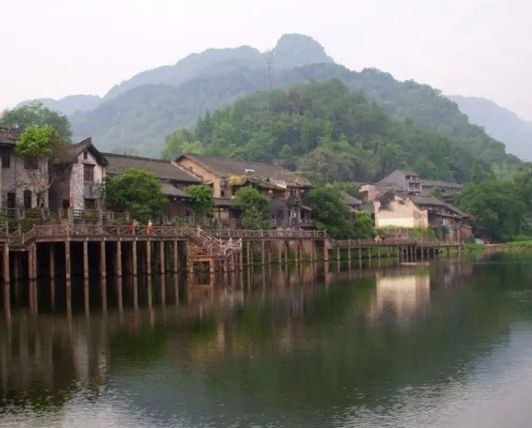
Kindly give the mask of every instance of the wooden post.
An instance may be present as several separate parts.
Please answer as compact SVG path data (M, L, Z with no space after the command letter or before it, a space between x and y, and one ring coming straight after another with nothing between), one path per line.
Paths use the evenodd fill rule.
M89 273L88 254L88 243L85 239L85 241L83 241L83 276L84 280L89 278Z
M55 253L54 244L53 242L49 244L49 274L50 278L54 278L55 276Z
M359 263L361 262L362 258L362 250L360 246L358 249L358 255Z
M132 242L132 274L135 276L137 276L137 263L137 242L138 241L134 240Z
M116 243L115 265L115 274L119 277L123 276L122 275L122 243L119 239Z
M352 266L351 262L352 263L351 245L351 240L350 240L349 239L347 252L348 260L348 270L351 271Z
M178 263L179 265L178 250L178 241L176 240L174 241L173 242L173 272L176 273L178 272L178 267L179 269Z
M105 241L101 241L100 244L100 277L102 278L106 278L106 245Z
M261 242L261 261L263 267L266 263L265 243L264 239Z
M70 251L71 251L70 247L71 243L68 239L66 242L65 240L65 278L68 283L71 279L71 260Z
M165 273L165 242L166 241L162 240L160 242L160 273L163 274Z
M146 271L147 275L151 275L152 271L151 251L151 242L152 241L148 240L146 242Z
M4 243L3 254L3 280L4 284L9 284L10 280L10 270L9 265L10 267L9 258L9 245L6 241L6 243Z

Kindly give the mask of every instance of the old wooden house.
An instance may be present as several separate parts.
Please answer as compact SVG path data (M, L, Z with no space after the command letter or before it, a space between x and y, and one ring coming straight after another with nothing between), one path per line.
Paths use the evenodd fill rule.
M106 170L108 175L113 175L122 173L131 168L135 168L145 170L151 172L161 181L163 193L166 195L169 201L164 214L171 219L178 217L186 218L192 215L189 203L191 197L184 191L187 186L195 184L200 184L201 180L196 176L190 173L174 162L166 160L155 159L136 156L110 153L104 153L107 163Z
M53 155L50 162L51 184L49 193L50 199L50 209L55 212L71 209L76 210L93 210L101 207L102 184L105 177L107 162L106 157L96 149L89 137L80 143L61 146Z
M48 207L48 190L50 185L49 164L49 159L25 159L17 156L15 148L17 140L20 138L21 132L17 129L13 129L0 127L0 155L1 159L0 168L0 186L1 192L0 203L0 207L12 210L19 208L28 209L39 207Z
M254 187L269 198L270 202L272 223L276 227L312 227L311 208L302 204L302 199L306 191L310 190L310 182L299 174L288 170L280 166L261 162L230 159L218 157L192 154L184 154L177 159L176 163L192 174L204 183L212 186L217 205L226 209L218 211L221 218L230 218L236 214L230 202L241 187Z

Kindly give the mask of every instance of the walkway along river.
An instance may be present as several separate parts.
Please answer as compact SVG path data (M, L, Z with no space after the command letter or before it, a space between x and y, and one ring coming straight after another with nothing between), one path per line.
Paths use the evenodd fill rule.
M148 275L155 271L161 273L186 271L191 278L198 272L208 272L211 284L216 271L225 274L241 271L254 264L289 263L290 254L295 262L323 260L328 266L333 251L338 268L343 254L346 258L350 267L353 259L390 257L412 260L430 258L443 249L449 253L450 249L461 250L461 244L450 242L423 242L406 240L388 241L331 240L324 231L312 230L216 230L206 231L199 228L181 228L173 226L161 226L136 231L127 226L53 224L35 225L25 234L19 229L10 234L7 227L0 228L0 241L2 245L2 277L5 284L21 278L35 280L45 275L51 278L62 276L68 283L74 274L78 273L88 280L91 270L97 270L100 278L108 277L109 270L116 276L121 276L125 273L135 276L142 272Z

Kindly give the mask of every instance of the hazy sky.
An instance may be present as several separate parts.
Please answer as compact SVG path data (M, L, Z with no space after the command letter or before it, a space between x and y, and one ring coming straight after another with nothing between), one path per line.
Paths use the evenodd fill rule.
M40 97L57 97L82 93L103 95L115 84L142 70L175 62L189 53L212 47L231 47L247 44L263 50L272 47L281 34L295 32L310 35L319 41L336 61L356 70L366 67L375 67L389 72L401 80L410 79L429 84L447 93L488 97L532 122L532 0L270 0L266 1L238 0L0 0L1 21L0 28L0 108L10 107L24 99Z

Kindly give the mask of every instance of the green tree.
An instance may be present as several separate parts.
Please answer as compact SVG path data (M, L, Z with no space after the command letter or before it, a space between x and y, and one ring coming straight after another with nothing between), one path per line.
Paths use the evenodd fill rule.
M135 168L130 168L120 174L107 177L105 181L105 194L108 207L115 210L128 212L135 219L144 222L151 218L157 218L162 212L167 202L167 198L162 192L162 187L161 183L152 172Z
M192 199L192 203L191 203L194 214L197 219L201 219L205 217L211 217L214 212L214 205L213 190L210 186L202 184L197 185L186 186L186 193L190 195Z
M482 182L478 184L471 184L465 187L458 200L459 207L469 214L471 217L475 233L481 236L486 236L495 240L504 240L509 239L516 235L520 232L524 222L524 217L526 210L526 205L523 200L523 196L521 191L515 183L510 181L496 181L492 180Z
M204 150L201 142L195 139L193 134L189 131L185 129L179 129L166 136L165 143L163 148L161 154L164 159L174 160L182 154L187 153L202 154Z
M15 145L15 152L24 160L25 164L24 174L16 174L17 186L30 189L36 195L38 207L42 207L45 200L45 196L53 182L53 178L49 173L49 164L48 159L56 148L61 145L61 141L55 130L50 126L45 126L41 127L32 127L26 128Z
M308 192L305 196L304 201L313 209L312 214L316 227L320 229L325 229L331 237L340 239L343 238L354 238L354 232L350 213L348 208L344 202L340 192L336 189L328 186L317 187Z
M439 187L435 187L431 190L430 195L437 198L441 198L442 196L442 192L440 188Z
M374 230L373 221L371 217L370 213L363 211L359 211L354 214L355 218L353 229L353 239L369 239L373 238L374 234Z
M49 126L53 128L60 140L64 143L70 143L72 134L69 121L65 115L58 113L47 108L41 102L33 102L33 103L9 110L5 110L0 117L0 126L25 129L32 127L42 127Z
M242 220L244 228L253 229L267 229L271 227L271 219L269 201L267 197L260 193L256 188L244 187L239 189L235 196L235 206L242 210Z

